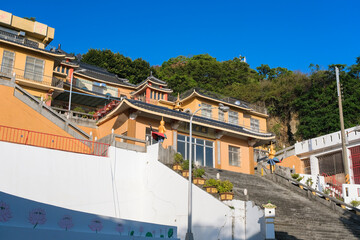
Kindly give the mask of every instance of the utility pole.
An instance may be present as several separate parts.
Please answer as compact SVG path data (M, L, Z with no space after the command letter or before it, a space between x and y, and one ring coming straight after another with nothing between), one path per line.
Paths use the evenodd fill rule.
M340 117L341 133L342 151L343 162L344 166L345 176L349 176L349 167L347 154L346 141L346 137L344 127L344 123L342 106L342 102L340 86L339 74L339 70L338 67L335 67L336 74L337 90L338 95L339 113Z

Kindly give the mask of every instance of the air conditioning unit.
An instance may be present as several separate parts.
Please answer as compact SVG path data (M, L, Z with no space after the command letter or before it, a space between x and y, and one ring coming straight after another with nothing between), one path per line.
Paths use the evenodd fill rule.
M106 84L104 83L93 82L93 85L100 87L106 87Z

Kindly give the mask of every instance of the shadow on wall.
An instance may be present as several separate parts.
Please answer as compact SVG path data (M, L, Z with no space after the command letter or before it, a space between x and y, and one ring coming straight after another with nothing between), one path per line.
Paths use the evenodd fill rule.
M162 225L135 221L114 218L80 212L58 207L37 202L0 192L0 239L13 239L11 240L23 239L99 239L106 236L106 239L128 239L130 235L138 239L151 237L155 239L171 238L176 240L177 236L177 228L173 226Z

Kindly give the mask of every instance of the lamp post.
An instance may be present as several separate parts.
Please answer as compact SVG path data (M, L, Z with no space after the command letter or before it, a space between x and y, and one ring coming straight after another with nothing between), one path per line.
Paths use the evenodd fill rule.
M205 109L205 108L200 107L200 108L195 111L195 112L191 114L190 119L190 123L189 132L190 142L189 147L190 145L189 156L189 177L188 182L189 180L188 187L188 227L186 235L185 240L194 240L193 234L192 231L192 120L195 114L199 111ZM229 107L225 106L224 105L220 103L218 107L214 107L210 108L213 109L217 108L223 112L227 112L229 109Z

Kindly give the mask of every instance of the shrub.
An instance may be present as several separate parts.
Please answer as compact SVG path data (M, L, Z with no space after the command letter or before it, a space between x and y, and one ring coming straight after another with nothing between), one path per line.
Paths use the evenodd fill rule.
M354 200L349 203L354 207L358 207L360 205L360 201Z
M230 181L226 180L224 181L220 181L220 183L217 188L219 193L222 193L231 192L233 188L233 184Z
M313 183L311 176L310 179L309 177L306 181L306 184L311 187L312 187Z
M323 191L324 194L329 195L330 193L330 189L327 188L326 187Z
M201 177L205 174L205 170L202 168L199 168L195 169L193 173L193 177L199 178L203 178Z
M184 160L181 164L181 165L184 171L185 170L189 170L189 160ZM194 169L194 164L192 164L192 168Z
M74 108L73 111L84 113L86 112L80 107L78 106Z
M184 160L182 156L182 154L178 153L177 152L174 156L174 160L176 164L180 164L181 165L182 164Z
M209 179L205 181L204 187L215 187L217 188L220 183L220 180L213 179Z
M304 178L302 175L301 177L299 177L295 180L299 182Z
M295 179L295 180L299 178L299 174L295 173L290 175L293 177L291 178Z

